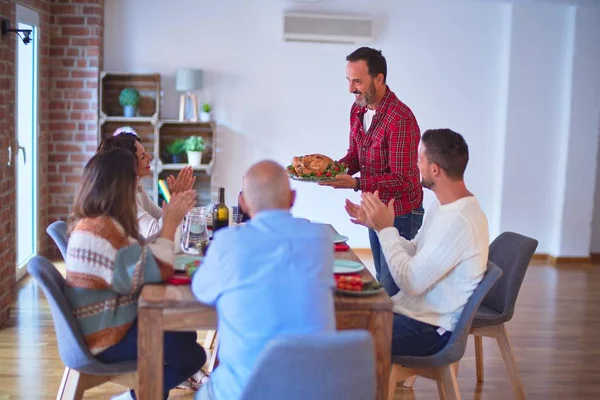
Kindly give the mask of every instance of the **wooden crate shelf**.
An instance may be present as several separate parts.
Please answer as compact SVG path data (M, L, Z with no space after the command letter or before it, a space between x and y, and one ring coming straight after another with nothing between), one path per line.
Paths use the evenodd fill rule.
M197 170L194 174L196 178L193 189L196 190L196 194L197 206L207 206L213 203L213 184L212 177L205 173ZM178 172L174 171L164 170L158 174L159 179L165 179L170 175L176 176Z
M214 135L215 129L214 124L210 123L192 122L185 122L160 120L157 125L159 156L161 160L164 164L171 164L170 158L166 152L166 147L176 139L185 139L191 136L201 136L204 140L206 147L202 155L202 164L212 165L215 151L214 140ZM183 158L183 163L187 162L187 157L184 153Z
M157 153L160 158L157 167L159 178L163 179L170 175L176 176L179 170L187 166L187 155L183 155L183 162L179 163L171 163L170 157L166 152L166 147L176 139L185 139L191 136L199 136L203 137L206 147L202 155L202 165L193 167L196 180L194 187L197 193L197 205L204 206L211 204L214 198L215 190L213 186L212 171L213 163L215 158L216 148L215 134L216 130L213 123L208 123L172 120L159 120L156 127L156 143Z
M117 118L124 120L128 120L133 119L123 117L123 109L119 102L119 96L122 90L128 87L132 87L136 89L140 92L140 102L137 108L138 112L137 118L149 118L155 121L159 118L160 108L160 103L161 81L160 74L139 74L112 72L101 72L99 86L99 113L100 119Z
M105 122L100 125L100 140L112 136L117 129L124 126L129 126L141 137L142 141L148 152L152 152L154 148L156 130L154 125L147 122L134 122L124 123L111 121L109 122Z
M152 175L143 179L141 184L155 202L160 203L158 188L158 179L165 179L170 175L177 176L180 170L187 166L187 157L184 153L181 163L172 163L166 152L166 146L178 138L185 139L190 136L202 136L206 144L206 148L202 156L202 165L193 167L196 180L194 187L197 193L198 205L210 205L214 199L216 191L213 184L212 172L216 151L216 129L214 123L193 122L159 118L161 105L161 79L160 74L141 74L118 72L100 72L99 83L98 142L114 133L116 129L125 126L131 126L141 138L146 151L154 157L152 165ZM133 118L127 118L123 116L123 110L119 103L120 91L127 87L134 87L140 92L141 98L138 108L138 115Z
M154 125L147 122L130 122L126 123L110 121L111 122L105 122L100 125L100 140L104 139L113 135L117 129L126 126L130 126L141 138L145 147L147 142L150 147L149 151L153 150L154 146L154 136L156 133L156 128Z

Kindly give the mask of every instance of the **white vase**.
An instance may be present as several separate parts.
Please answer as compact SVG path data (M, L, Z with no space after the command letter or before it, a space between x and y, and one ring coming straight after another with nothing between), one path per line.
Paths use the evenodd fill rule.
M200 166L201 164L202 152L190 151L187 152L188 163L189 165L194 166Z
M204 122L205 123L210 122L210 112L206 112L202 111L200 113L200 122Z

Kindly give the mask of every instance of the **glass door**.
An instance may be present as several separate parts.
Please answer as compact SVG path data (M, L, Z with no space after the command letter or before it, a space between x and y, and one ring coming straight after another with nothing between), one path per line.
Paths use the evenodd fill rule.
M38 117L38 31L39 17L36 12L21 6L17 5L17 29L25 29L32 30L31 41L27 44L15 36L16 44L16 145L17 153L15 157L16 191L16 223L17 245L16 259L17 263L17 280L25 275L27 262L37 253L37 205Z

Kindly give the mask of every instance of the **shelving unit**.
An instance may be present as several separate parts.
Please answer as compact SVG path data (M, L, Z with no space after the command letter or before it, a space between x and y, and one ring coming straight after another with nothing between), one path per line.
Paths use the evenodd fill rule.
M178 138L184 139L193 135L202 136L206 144L206 148L202 156L202 165L193 167L196 180L194 187L197 192L198 205L208 205L214 201L216 190L213 183L212 170L216 153L216 131L214 123L193 122L159 118L162 92L160 74L138 74L118 72L101 72L99 79L99 123L98 142L112 135L116 129L125 126L131 126L141 138L144 146L154 157L152 168L153 174L142 181L142 185L153 200L159 204L158 179L165 179L170 175L177 176L178 172L189 164L185 163L172 163L166 152L166 146ZM138 116L131 118L124 117L122 108L119 103L119 94L125 87L134 87L140 92L141 98L138 107Z
M195 188L198 194L197 198L198 204L205 205L210 204L213 200L214 191L212 176L212 170L216 152L215 139L215 127L213 123L208 123L172 120L159 120L156 128L155 143L156 153L160 156L155 170L159 175L159 179L163 179L167 176L171 174L175 176L177 172L187 166L187 163L171 163L170 156L165 152L166 147L176 139L184 139L190 136L201 136L204 140L206 147L202 155L202 165L193 167L196 178Z
M99 119L110 119L115 118L120 122L133 122L141 119L141 122L148 122L156 124L160 114L161 82L160 74L137 74L122 72L101 72L99 86ZM138 90L141 97L138 107L138 115L134 118L127 118L123 117L123 111L119 101L119 96L122 90L128 87L132 87Z

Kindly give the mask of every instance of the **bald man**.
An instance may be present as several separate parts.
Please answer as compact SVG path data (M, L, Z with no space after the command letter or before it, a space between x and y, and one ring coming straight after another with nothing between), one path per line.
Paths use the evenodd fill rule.
M239 399L260 353L271 339L286 334L331 332L335 330L335 321L332 290L333 285L333 256L332 234L326 226L291 217L290 210L295 200L295 192L290 189L288 176L284 168L272 161L262 161L252 166L246 173L243 186L243 200L252 219L246 224L222 229L217 232L203 263L194 276L192 286L193 293L201 302L216 306L218 315L219 349L219 366L198 393L196 399Z

